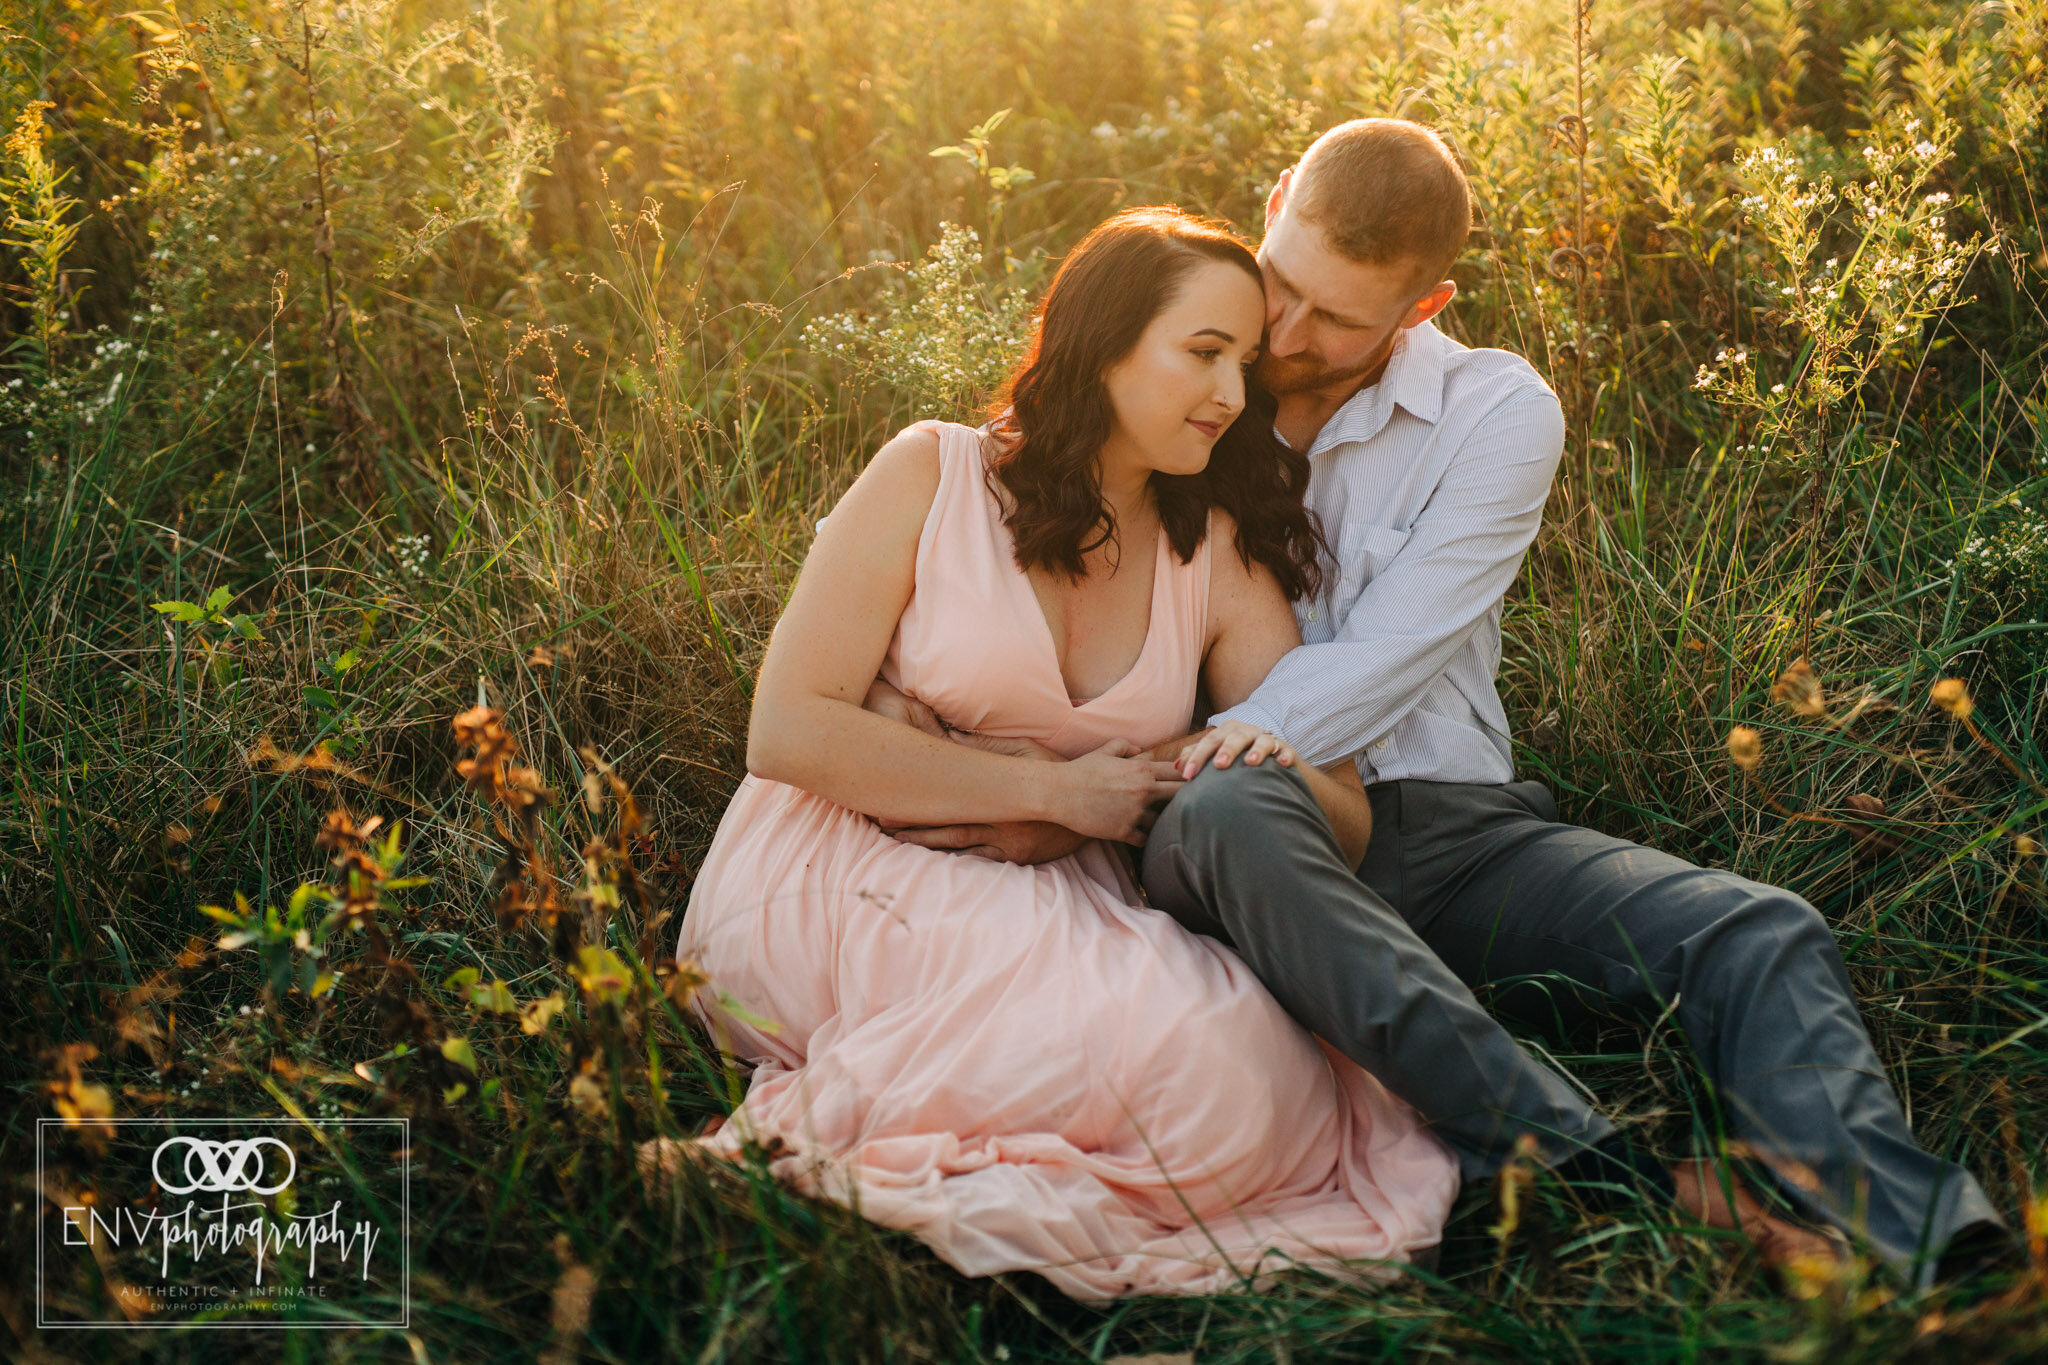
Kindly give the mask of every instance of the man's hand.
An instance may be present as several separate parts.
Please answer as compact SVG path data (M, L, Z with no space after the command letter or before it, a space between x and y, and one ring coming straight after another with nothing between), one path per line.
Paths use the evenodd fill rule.
M923 828L906 828L891 832L897 840L928 848L954 851L997 861L1028 865L1052 861L1072 854L1089 841L1083 835L1051 822L1007 822L996 824L968 824Z
M969 730L954 730L949 734L954 741L990 752L1048 762L1066 762L1063 755L1041 743L1025 737L1008 737L991 735Z
M930 707L901 691L878 676L870 687L862 704L863 708L940 738L947 737L949 731L944 723Z

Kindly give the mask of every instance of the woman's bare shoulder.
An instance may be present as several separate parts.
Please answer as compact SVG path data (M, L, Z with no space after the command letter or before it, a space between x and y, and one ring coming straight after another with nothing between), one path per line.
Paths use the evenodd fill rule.
M869 532L884 528L896 529L921 525L935 499L941 475L941 438L935 429L923 425L904 429L881 446L827 517L819 519L820 540L827 536L827 522L840 529L851 523Z
M1260 590L1263 584L1274 582L1270 569L1255 559L1248 561L1240 546L1238 525L1233 515L1221 506L1210 508L1208 533L1210 540L1210 573L1212 597L1219 593L1232 593L1240 596Z
M887 481L936 486L941 471L941 435L936 425L920 423L899 432L876 451L862 477L876 476Z
M1257 558L1250 559L1240 550L1237 521L1227 510L1218 507L1211 510L1209 626L1211 641L1241 626L1283 622L1288 629L1294 628L1292 609L1271 569Z

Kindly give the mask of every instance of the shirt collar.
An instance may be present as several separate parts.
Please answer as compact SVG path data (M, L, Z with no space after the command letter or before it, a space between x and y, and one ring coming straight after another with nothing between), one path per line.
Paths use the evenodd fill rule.
M1385 427L1396 405L1424 422L1435 423L1441 414L1448 340L1429 320L1399 332L1394 350L1378 383L1361 388L1332 415L1311 445L1312 456L1339 444L1373 438Z

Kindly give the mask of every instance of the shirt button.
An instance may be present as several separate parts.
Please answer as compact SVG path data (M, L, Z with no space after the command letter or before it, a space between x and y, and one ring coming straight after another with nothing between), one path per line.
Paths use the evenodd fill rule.
M1318 620L1318 609L1311 607L1307 613L1307 619L1312 622Z
M1379 753L1384 751L1388 741L1384 738L1380 740L1372 743L1369 747L1372 752Z

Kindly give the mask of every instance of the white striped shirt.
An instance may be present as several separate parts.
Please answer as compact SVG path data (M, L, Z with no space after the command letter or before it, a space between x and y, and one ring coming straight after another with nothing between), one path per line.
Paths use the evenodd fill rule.
M1308 761L1321 766L1352 755L1366 784L1405 778L1496 784L1513 778L1506 717L1496 690L1502 602L1534 538L1565 440L1558 397L1525 359L1507 351L1464 347L1427 322L1402 332L1380 381L1355 393L1327 422L1311 445L1308 505L1320 516L1334 554L1323 593L1294 604L1304 643L1283 657L1248 700L1210 719L1246 721L1281 735Z

